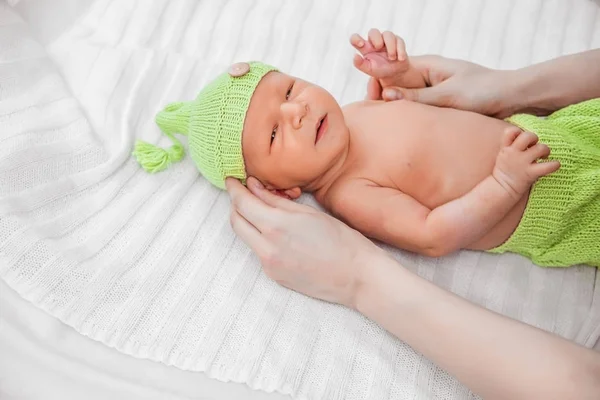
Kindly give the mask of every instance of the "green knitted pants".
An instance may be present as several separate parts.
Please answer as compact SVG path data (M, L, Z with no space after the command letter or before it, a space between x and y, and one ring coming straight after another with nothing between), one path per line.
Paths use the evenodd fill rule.
M551 158L561 161L561 168L553 174L539 179L533 186L523 218L513 235L502 245L489 251L494 253L513 252L526 256L538 265L549 267L564 267L580 264L600 266L600 99L593 99L561 109L544 119L529 115L520 114L510 117L508 121L527 131L535 132L543 143L548 144L552 151Z

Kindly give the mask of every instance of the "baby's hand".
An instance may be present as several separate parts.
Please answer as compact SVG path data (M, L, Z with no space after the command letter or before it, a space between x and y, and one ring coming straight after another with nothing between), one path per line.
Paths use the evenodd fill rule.
M550 149L547 145L538 142L538 136L530 132L525 132L516 127L509 127L504 133L502 147L497 157L495 166L493 172L493 176L504 189L512 196L518 198L522 197L536 180L541 177L553 173L561 167L559 161L538 162L538 160L547 159L550 154Z
M361 53L354 56L354 63L355 67L368 75L380 80L382 87L393 86L399 86L399 79L410 67L403 39L389 31L381 32L376 29L371 29L368 34L368 40L363 39L360 35L356 33L351 36L350 41L353 47Z

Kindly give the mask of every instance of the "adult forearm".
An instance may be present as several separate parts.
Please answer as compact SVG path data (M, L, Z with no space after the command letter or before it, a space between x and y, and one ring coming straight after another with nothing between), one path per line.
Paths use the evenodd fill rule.
M553 399L593 399L600 393L600 356L591 350L586 349L551 334L484 309L438 287L406 270L385 255L369 264L358 286L355 302L356 309L374 321L457 378L477 393L488 399L530 399L534 398Z
M515 90L507 94L510 98L507 102L514 112L526 112L544 116L566 106L590 99L600 97L600 48L576 54L561 57L514 71L512 79Z
M428 216L426 221L427 229L430 233L432 253L433 256L439 256L466 247L479 239L502 220L515 205L519 201L519 197L511 196L494 177L490 175L469 192L461 197L434 209Z

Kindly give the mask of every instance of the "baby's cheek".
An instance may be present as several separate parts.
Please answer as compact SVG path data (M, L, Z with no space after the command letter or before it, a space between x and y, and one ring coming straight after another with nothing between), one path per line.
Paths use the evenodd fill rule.
M293 167L296 164L287 160L278 163L267 171L264 171L258 178L264 185L276 188L285 188L293 186L293 184L297 179L299 169Z
M276 163L265 163L259 168L247 168L246 172L248 176L252 176L259 180L264 185L268 187L282 187L281 182L285 180L286 172Z
M257 179L262 183L265 184L268 179L265 172L269 170L267 168L263 168L251 159L245 157L245 171L247 176L251 176Z
M293 181L296 174L296 172L293 167L294 163L287 162L283 165L281 165L276 168L271 175L272 175L272 182L276 182L278 187L288 187L291 181Z
M287 166L287 178L291 180L294 184L305 184L318 176L315 175L319 175L320 169L315 160L309 157L304 157L302 158L295 161L297 162L290 161Z

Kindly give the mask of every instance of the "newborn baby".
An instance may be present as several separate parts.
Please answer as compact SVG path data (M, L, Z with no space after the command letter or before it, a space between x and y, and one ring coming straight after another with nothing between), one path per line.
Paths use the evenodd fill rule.
M222 189L225 178L255 176L272 192L293 199L308 191L329 211L366 235L404 249L431 256L440 256L461 249L518 252L541 266L600 265L600 130L600 98L566 108L545 119L527 115L516 115L505 121L465 111L435 107L408 101L361 101L341 107L325 89L260 63L237 63L207 86L194 101L171 104L157 116L157 123L176 144L167 151L140 141L133 153L147 170L155 173L183 156L183 146L174 138L173 133L187 134L193 159L203 175ZM411 67L401 39L392 34L372 31L368 41L354 34L351 42L362 54L354 59L358 68L379 78L382 86L421 87L428 85L428 77ZM561 161L543 161L551 152Z

